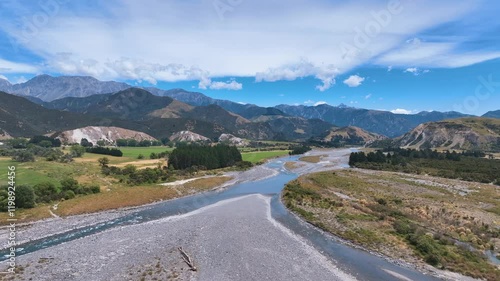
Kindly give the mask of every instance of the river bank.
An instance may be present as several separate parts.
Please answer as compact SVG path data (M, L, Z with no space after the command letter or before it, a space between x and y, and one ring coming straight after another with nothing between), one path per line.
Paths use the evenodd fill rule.
M326 231L373 252L382 254L392 260L400 262L405 261L421 270L448 280L472 280L473 278L462 276L451 271L489 280L497 280L500 271L478 254L491 247L498 248L499 239L494 238L500 216L488 211L491 206L482 203L494 196L494 186L416 175L355 169L341 171L307 174L289 183L282 193L283 200L286 206L304 219ZM453 241L461 241L458 245L465 244L475 252L456 245ZM448 270L440 270L435 267Z

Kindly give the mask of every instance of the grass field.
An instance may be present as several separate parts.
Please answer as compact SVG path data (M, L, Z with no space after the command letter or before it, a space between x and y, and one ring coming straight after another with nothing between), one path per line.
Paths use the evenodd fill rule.
M98 172L97 164L87 163L81 163L75 162L66 164L55 162L49 162L41 160L34 162L21 163L10 160L10 158L0 158L0 170L5 172L5 176L0 178L0 185L7 184L7 167L12 165L16 166L16 185L25 184L34 185L43 182L50 182L56 184L58 184L60 180L67 178L77 178L84 175L94 174Z
M171 151L174 149L169 147L163 146L158 146L156 147L122 147L118 148L123 152L123 157L132 158L137 159L137 158L140 154L144 155L145 158L149 158L150 154L153 153L159 153L167 151Z
M254 152L242 153L243 162L244 161L248 161L254 163L262 162L263 161L268 159L277 157L281 156L285 156L289 154L289 150L279 150L277 151L260 151Z

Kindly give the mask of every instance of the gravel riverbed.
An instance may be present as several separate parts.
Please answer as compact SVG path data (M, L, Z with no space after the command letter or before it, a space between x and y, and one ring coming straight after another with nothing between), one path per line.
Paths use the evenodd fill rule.
M72 280L142 280L219 280L355 280L350 275L342 271L308 244L271 218L269 206L270 198L262 195L249 195L242 197L221 201L213 205L185 214L136 225L115 228L104 232L38 251L19 258L19 264L23 269L21 274L17 276L19 280L61 281ZM199 271L193 272L182 260L178 247L182 247L191 257Z

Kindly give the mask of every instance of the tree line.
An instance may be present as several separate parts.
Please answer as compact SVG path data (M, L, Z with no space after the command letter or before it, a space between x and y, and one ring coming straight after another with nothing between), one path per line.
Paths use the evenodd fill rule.
M87 147L86 150L87 153L92 153L97 154L108 155L117 157L121 157L123 156L123 152L120 150L115 148L111 148L98 146L96 147Z
M311 138L307 140L307 144L312 146L330 148L339 148L347 146L356 146L363 145L367 142L361 137L357 136L346 137L339 135L332 137L330 141L326 141L319 139Z
M116 145L120 147L141 147L160 146L164 144L160 141L154 140L153 141L149 140L144 140L138 141L134 139L117 139L116 141Z
M290 149L289 155L298 155L303 154L311 150L312 150L312 148L306 145L300 145L296 146L291 146Z
M209 170L227 167L235 165L237 163L242 161L242 156L238 149L234 146L229 146L220 144L215 146L209 146L189 145L178 147L172 151L169 157L169 166L172 165L176 169L185 169L194 166L202 166Z
M37 203L49 203L54 201L71 199L78 195L85 195L99 193L101 188L97 185L85 185L79 184L75 179L68 178L60 181L58 186L50 182L44 182L33 185L20 185L16 186L15 195L15 203L17 208L31 208L35 207ZM0 186L0 211L7 211L8 205L8 186Z
M349 165L354 167L378 170L385 170L419 174L424 173L436 176L450 178L487 183L494 183L500 186L500 160L490 159L484 158L485 154L479 151L465 151L460 153L453 151L439 152L435 150L427 149L421 150L397 148L391 151L384 152L380 150L368 153L360 152L351 153L349 159Z

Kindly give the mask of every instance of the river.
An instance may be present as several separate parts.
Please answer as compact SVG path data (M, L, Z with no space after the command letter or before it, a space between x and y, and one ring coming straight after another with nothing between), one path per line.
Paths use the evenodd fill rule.
M96 268L92 262L87 269L74 267L68 263L79 262L78 255L99 256L103 260L109 260L108 270L119 272L124 263L114 256L127 256L129 252L114 251L128 241L138 241L132 235L140 236L142 245L183 244L187 248L191 247L194 256L202 266L200 272L190 277L199 280L261 280L268 277L272 280L436 280L437 278L400 265L368 252L351 246L302 221L288 211L281 202L280 193L285 184L299 176L284 169L284 161L296 161L298 157L286 157L273 160L266 164L267 168L279 171L275 176L262 180L237 184L222 191L215 191L159 203L115 219L26 243L18 246L17 259L34 261L43 256L50 256L57 259L59 253L63 253L58 266L62 269L50 269L48 273L54 276L36 280L101 280L119 280L120 273L109 274ZM346 161L349 150L337 150L329 154L330 164L322 163L324 169L341 169L346 167ZM301 174L317 170L317 164L308 164L300 169ZM79 270L89 272L90 279L83 278ZM224 263L214 263L214 259L227 257ZM128 250L141 256L139 247ZM3 250L0 259L5 261L7 252ZM47 273L41 270L33 272L34 276ZM151 255L156 252L157 247L143 255ZM164 238L156 233L166 233ZM291 273L294 266L297 272Z

